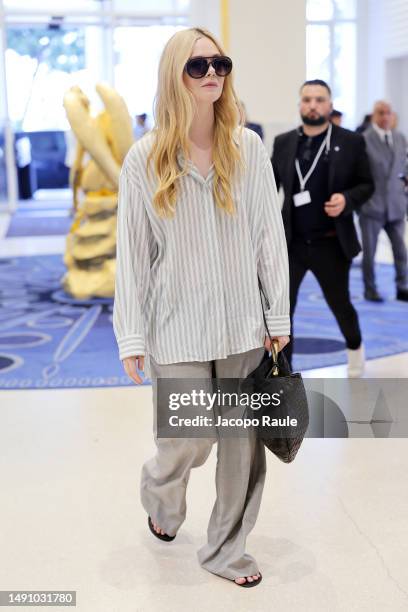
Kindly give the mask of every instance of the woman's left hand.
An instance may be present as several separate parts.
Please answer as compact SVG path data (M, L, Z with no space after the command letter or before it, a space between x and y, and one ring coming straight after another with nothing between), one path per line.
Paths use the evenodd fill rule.
M282 350L290 341L290 340L289 336L274 336L276 337L272 337L272 341L277 342L279 346L278 347L278 352ZM270 352L271 350L271 342L268 336L266 336L265 339L264 345L267 351Z

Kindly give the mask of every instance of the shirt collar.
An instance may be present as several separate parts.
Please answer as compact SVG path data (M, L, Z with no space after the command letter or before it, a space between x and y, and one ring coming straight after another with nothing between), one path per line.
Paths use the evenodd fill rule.
M203 177L192 161L188 159L186 160L181 148L179 148L177 152L177 161L181 169L186 168L187 173L196 178L201 182L206 183L210 182L213 178L215 173L214 164L211 165L209 172L206 178ZM241 130L239 126L233 133L232 137L236 145L239 147L241 143L240 136L241 138Z
M385 141L385 136L386 134L391 142L392 142L392 131L390 130L385 130L383 129L374 122L373 121L372 126L373 128L379 136L382 141Z
M179 149L177 153L177 161L181 169L186 169L187 174L189 174L200 182L206 184L212 180L214 175L214 164L211 165L209 172L206 178L203 177L197 168L190 159L186 159L181 149Z
M309 136L305 134L303 124L298 127L298 132L299 136L302 136L306 138L315 138L320 137L324 135L327 136L329 125L328 126L324 131L318 134L313 136Z

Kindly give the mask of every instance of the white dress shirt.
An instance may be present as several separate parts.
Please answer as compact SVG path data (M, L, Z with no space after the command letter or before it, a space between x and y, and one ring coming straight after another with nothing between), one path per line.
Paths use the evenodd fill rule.
M372 122L373 129L374 129L379 136L382 142L384 143L386 142L385 137L387 134L389 146L391 147L393 146L393 142L392 131L390 130L385 130L383 129L374 122Z
M153 134L149 133L133 145L124 162L120 177L117 225L117 266L113 322L120 358L149 354L160 364L215 360L263 346L265 334L258 283L258 274L268 300L266 318L271 336L290 334L288 257L284 231L273 172L267 152L258 135L244 128L239 143L246 167L232 187L236 213L233 217L215 205L213 190L214 167L205 179L191 162L187 161L188 173L178 181L176 211L173 220L158 217L153 206L156 180L146 175L146 160L152 144ZM185 162L180 153L177 159L181 165Z

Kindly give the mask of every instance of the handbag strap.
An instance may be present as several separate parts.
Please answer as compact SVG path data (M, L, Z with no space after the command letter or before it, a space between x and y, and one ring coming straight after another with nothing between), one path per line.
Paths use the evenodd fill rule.
M275 348L275 343L272 339L268 326L266 319L262 298L261 296L261 304L263 316L264 324L270 341L272 358L273 363L272 370L272 375L278 375L279 373L278 355L278 351L276 347ZM258 284L260 292L263 297L268 304L268 300L258 276Z

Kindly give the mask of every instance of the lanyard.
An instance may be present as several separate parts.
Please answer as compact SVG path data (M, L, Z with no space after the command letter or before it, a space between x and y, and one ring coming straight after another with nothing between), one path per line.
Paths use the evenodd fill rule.
M296 159L295 164L296 169L299 179L300 189L303 193L307 182L312 175L323 152L324 148L326 148L326 153L327 155L330 149L330 144L332 129L332 125L330 122L327 135L320 148L307 174L303 178L301 171L299 161L300 160Z

